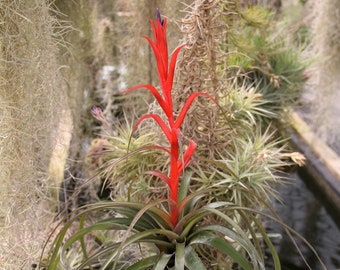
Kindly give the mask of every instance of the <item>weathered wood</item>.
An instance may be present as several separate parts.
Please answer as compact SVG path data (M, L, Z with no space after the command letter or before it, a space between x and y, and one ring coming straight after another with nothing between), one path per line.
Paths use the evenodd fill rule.
M317 136L300 117L297 113L292 113L292 122L293 130L291 130L291 137L292 141L301 153L302 152L305 156L307 161L305 167L303 168L307 173L309 177L305 180L306 184L316 190L316 195L322 199L331 211L334 217L340 212L340 157Z

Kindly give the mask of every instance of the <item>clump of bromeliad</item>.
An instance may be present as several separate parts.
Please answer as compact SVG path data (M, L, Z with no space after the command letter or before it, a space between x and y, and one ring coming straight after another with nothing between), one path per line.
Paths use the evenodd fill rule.
M168 173L155 170L145 172L163 180L168 188L168 198L158 199L148 203L113 201L87 205L76 210L71 217L59 230L45 259L47 269L137 269L193 269L197 270L211 269L219 265L225 267L234 265L234 269L264 269L263 244L266 244L272 255L275 269L280 269L279 257L259 219L261 212L227 201L216 200L213 188L208 187L197 192L189 193L190 177L183 177L183 171L189 164L197 146L192 139L185 146L181 134L181 126L191 105L198 96L203 95L215 102L214 98L202 91L190 94L179 112L174 113L172 92L176 62L179 52L185 45L177 47L169 60L166 32L167 20L162 18L158 10L156 22L151 22L154 38L144 37L151 46L156 60L161 92L149 84L139 85L122 92L127 93L143 88L151 92L166 117L153 113L144 114L135 125L136 129L144 119L153 119L164 133L168 146L155 145L153 148L167 153L170 158ZM99 107L93 107L92 112L95 118L103 120ZM134 257L129 259L124 251L134 249ZM99 245L96 249L87 243L94 238ZM119 241L114 235L118 232L122 232ZM103 216L106 218L98 218L93 222L93 216Z

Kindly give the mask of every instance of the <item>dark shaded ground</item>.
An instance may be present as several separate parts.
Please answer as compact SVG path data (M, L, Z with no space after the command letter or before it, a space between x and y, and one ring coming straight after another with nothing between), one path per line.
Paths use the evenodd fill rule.
M325 208L307 186L305 183L309 181L308 177L302 181L298 173L293 173L291 176L293 180L291 184L282 186L278 188L285 205L283 205L278 202L274 202L274 206L285 223L303 236L315 248L325 265L327 270L333 270L340 269L340 232L338 227ZM297 270L308 269L289 238L283 231L281 226L269 222L268 229L273 232L282 233L282 238L274 240L282 262L282 270ZM312 270L319 270L323 269L313 253L297 236L296 240L301 250ZM274 269L271 265L267 269Z

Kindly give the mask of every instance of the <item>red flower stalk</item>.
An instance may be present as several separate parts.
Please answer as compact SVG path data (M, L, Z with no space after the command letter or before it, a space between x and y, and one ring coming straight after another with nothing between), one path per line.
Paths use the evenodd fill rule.
M193 154L196 148L196 144L192 139L184 153L180 153L180 128L189 109L195 98L200 95L210 96L203 92L197 92L190 95L187 99L183 107L176 118L173 109L172 88L177 57L184 45L179 46L174 50L169 63L168 48L166 34L167 20L162 18L158 9L156 22L151 21L151 26L153 31L154 39L144 36L152 48L156 60L159 80L162 93L159 93L157 89L152 85L146 84L133 87L123 92L124 93L130 92L144 87L152 93L167 117L167 124L158 114L147 114L141 117L136 124L136 128L145 118L152 118L158 124L165 135L169 143L169 149L166 150L170 155L170 168L169 175L166 175L161 172L155 171L148 172L164 181L168 185L169 191L169 204L170 218L173 226L176 226L180 210L178 198L179 179L183 171L188 165Z

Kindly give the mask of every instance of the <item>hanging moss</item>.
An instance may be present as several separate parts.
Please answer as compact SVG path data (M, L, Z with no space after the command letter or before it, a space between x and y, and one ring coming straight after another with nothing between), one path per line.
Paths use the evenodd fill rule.
M58 59L59 53L57 43L61 42L58 22L50 13L52 8L45 1L17 0L5 0L0 2L0 60L0 197L0 264L3 269L29 269L31 263L39 257L41 245L46 238L47 232L47 226L52 216L49 206L51 192L49 188L52 183L48 171L49 163L55 145L56 131L65 102L65 94Z

